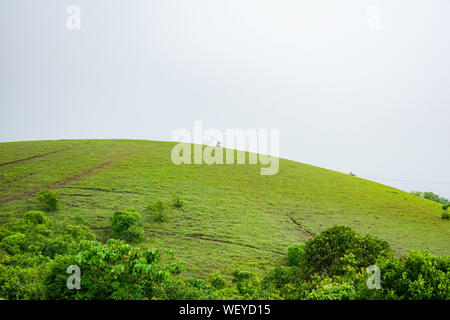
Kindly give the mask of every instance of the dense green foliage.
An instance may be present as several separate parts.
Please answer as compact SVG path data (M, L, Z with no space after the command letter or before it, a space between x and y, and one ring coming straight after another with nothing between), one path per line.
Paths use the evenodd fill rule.
M381 273L382 290L377 290L376 298L383 299L409 299L413 300L434 299L450 299L450 257L435 257L426 252L414 251L399 259L389 259L383 258L378 260L376 264L380 267Z
M329 276L340 275L346 271L343 267L346 262L343 258L352 253L356 263L355 267L360 268L366 266L373 265L379 256L391 257L393 254L388 243L371 235L361 236L349 227L343 226L334 226L324 231L316 237L308 241L305 246L304 260L302 266L308 276L315 274Z
M144 231L142 227L141 218L141 214L133 208L126 210L119 210L114 213L111 220L111 234L112 238L121 239L126 241L130 243L138 243L142 241L144 237Z
M171 298L170 290L166 290L166 286L171 286L171 277L180 273L184 268L183 264L177 263L161 266L159 252L155 250L144 250L127 244L119 240L109 240L106 245L93 241L82 241L73 255L60 256L50 263L49 270L44 282L46 289L46 298L51 299L134 299ZM69 265L79 266L82 271L81 281L83 289L77 290L68 290L66 286L67 275L66 270Z
M43 210L48 211L54 211L57 209L58 201L59 201L57 197L52 191L48 190L43 190L38 194L37 199L41 202Z
M2 227L0 237L0 298L9 299L204 299L450 299L450 257L435 257L426 252L414 251L399 259L394 258L389 246L385 241L369 236L361 236L346 226L334 226L307 241L305 245L294 245L288 248L288 265L276 267L261 279L251 271L235 270L231 283L226 282L218 272L210 273L208 281L183 277L185 264L174 259L170 250L166 251L167 257L164 264L157 249L144 249L130 245L122 240L111 239L105 244L98 242L89 228L84 225L57 225L40 211L29 211L20 219ZM112 221L115 236L129 235L128 230L139 222L140 216L135 210L115 211ZM381 271L381 289L370 289L365 285L369 275L364 270L374 263ZM68 266L80 267L80 289L68 289Z
M288 248L288 261L290 266L298 266L301 262L303 259L305 248L306 247L302 244L296 244L298 245L294 245Z
M443 204L444 205L445 205L450 203L449 199L442 197L432 192L419 192L413 191L410 193L423 198Z

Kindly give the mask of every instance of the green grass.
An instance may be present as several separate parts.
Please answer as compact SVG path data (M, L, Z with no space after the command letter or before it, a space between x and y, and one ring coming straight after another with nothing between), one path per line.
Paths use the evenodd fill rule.
M50 188L56 192L60 200L58 211L47 214L63 223L74 223L76 215L82 215L90 227L101 237L113 212L118 209L135 208L142 212L145 228L145 240L142 247L172 248L177 259L186 262L188 270L186 276L206 277L211 271L220 270L228 279L235 268L245 269L260 274L274 266L287 263L286 250L291 244L305 242L307 238L296 223L308 231L315 234L328 227L337 224L348 225L358 232L376 235L390 242L395 252L400 255L414 249L425 249L436 255L449 255L450 221L441 219L441 205L390 187L356 177L288 160L281 159L279 174L271 176L261 176L257 165L173 165L170 156L174 143L166 142L123 140L67 140L5 143L0 143L0 224L16 217L21 217L26 211L40 209L35 194L40 190ZM168 205L166 222L154 222L150 213L145 212L144 207L160 199ZM171 208L170 204L176 195L184 201L183 208Z

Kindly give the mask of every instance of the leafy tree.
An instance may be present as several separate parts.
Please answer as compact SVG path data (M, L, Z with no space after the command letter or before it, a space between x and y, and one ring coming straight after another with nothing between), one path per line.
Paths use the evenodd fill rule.
M450 299L450 257L435 257L424 251L413 251L399 259L395 259L382 257L375 263L380 267L381 277L381 290L376 290L377 295L373 298L382 299L426 300L431 299L439 299L446 300Z
M365 236L361 236L347 226L333 226L321 232L320 234L306 242L302 267L306 276L309 277L314 274L326 275L330 276L335 275L340 275L345 273L343 266L343 258L350 253L354 254L357 266L362 268L374 264L376 260L379 256L385 256L389 257L393 254L389 244L385 241L369 235Z
M450 220L448 219L450 219L450 215L447 211L450 206L450 204L445 204L447 205L443 205L442 207L444 211L442 214L442 219Z
M450 203L449 199L447 199L436 194L432 192L420 192L412 191L411 194L433 201L440 203L444 205L448 204Z
M120 240L110 239L105 245L95 241L82 241L75 255L57 257L51 264L49 272L45 278L46 292L48 299L102 299L141 299L164 298L171 287L176 282L174 277L184 270L184 264L176 263L161 266L159 253L155 250L144 250L127 244ZM67 275L66 270L69 265L78 265L81 271L81 290L70 290L66 288Z

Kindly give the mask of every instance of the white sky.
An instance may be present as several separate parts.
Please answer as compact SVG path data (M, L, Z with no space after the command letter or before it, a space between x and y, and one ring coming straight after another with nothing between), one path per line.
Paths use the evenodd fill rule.
M205 128L280 128L280 156L287 158L365 177L406 190L433 191L450 198L449 141L450 129L450 0L371 0L260 0L256 1L244 0L127 0L15 1L0 1L0 141L76 138L133 138L170 141L172 131L178 128L192 129L194 120L202 120ZM70 30L66 28L67 8L72 3L81 7L81 30ZM380 29L374 31L367 11L372 5L380 10Z

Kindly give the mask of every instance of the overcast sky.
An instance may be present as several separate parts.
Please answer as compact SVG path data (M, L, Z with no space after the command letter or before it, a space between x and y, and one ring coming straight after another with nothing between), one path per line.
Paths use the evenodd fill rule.
M364 177L409 191L414 190L433 191L450 198L450 0L397 0L393 1L337 0L220 0L130 0L124 1L102 0L26 0L0 1L0 141L82 138L132 138L170 141L172 132L178 128L192 129L194 120L202 120L205 128L278 128L280 132L280 153L282 157ZM81 29L67 29L68 5L78 5L81 10Z

